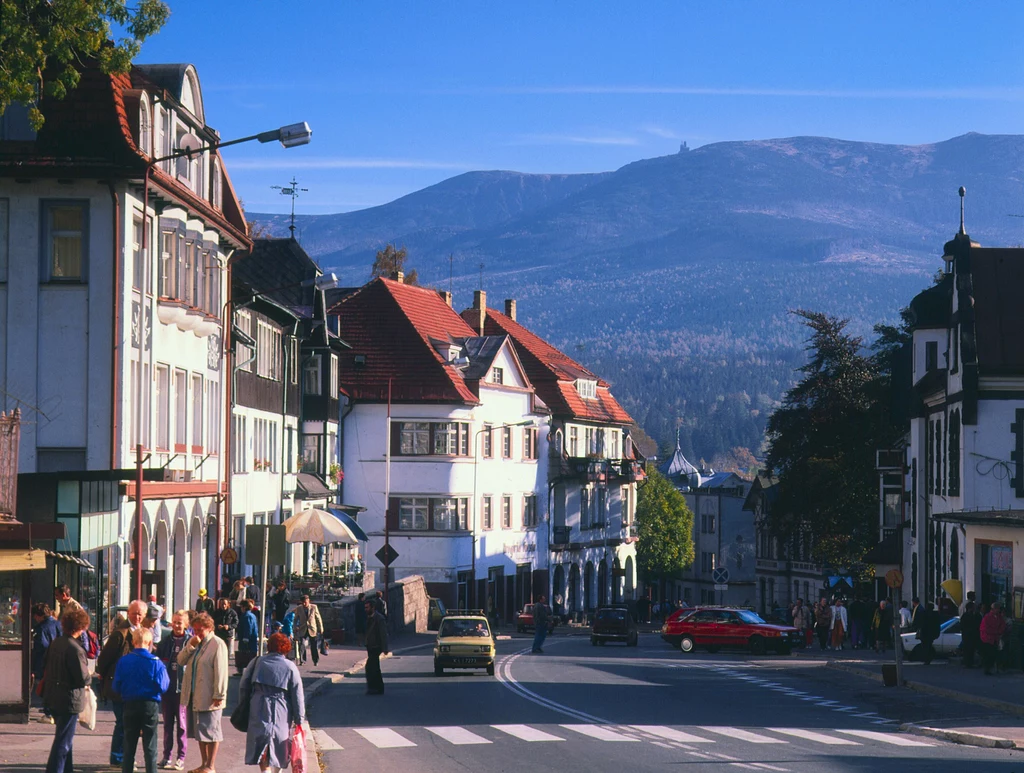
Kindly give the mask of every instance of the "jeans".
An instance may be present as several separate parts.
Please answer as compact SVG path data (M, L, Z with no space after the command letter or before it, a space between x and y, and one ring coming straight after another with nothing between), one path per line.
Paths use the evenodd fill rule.
M187 726L187 708L180 704L180 694L170 691L163 695L161 703L161 710L163 722L163 759L171 760L176 740L178 750L177 759L183 760L186 756L187 746L186 730Z
M533 652L538 652L542 651L542 646L546 638L547 632L547 624L538 624L535 631L535 635L532 648Z
M368 655L365 670L368 693L384 693L384 684L380 664L380 656L383 650L376 648L367 648Z
M44 773L73 773L73 742L79 715L75 714L54 714L55 733Z
M124 706L124 755L122 763L122 773L133 773L135 755L140 735L143 743L143 753L146 773L156 773L158 742L157 732L160 707L158 702L140 700L138 701L125 701Z
M112 700L112 710L115 720L110 748L110 765L121 765L123 756L124 738L124 728L123 721L124 703L119 700Z

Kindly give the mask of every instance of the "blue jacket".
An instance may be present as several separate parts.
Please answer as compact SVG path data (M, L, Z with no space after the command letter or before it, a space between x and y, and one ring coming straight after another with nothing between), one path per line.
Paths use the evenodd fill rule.
M294 611L290 611L283 616L281 632L282 633L292 638L293 635L294 616L295 617Z
M57 619L48 616L40 623L33 628L32 672L38 679L42 678L44 669L46 652L53 641L62 635L61 625Z
M258 630L258 621L253 611L249 611L240 616L240 620L237 632L240 645L244 645L251 652L256 652L258 648L259 635Z
M122 701L160 701L163 693L167 691L170 683L166 668L160 660L147 650L138 648L118 660L113 681L113 689L121 695Z

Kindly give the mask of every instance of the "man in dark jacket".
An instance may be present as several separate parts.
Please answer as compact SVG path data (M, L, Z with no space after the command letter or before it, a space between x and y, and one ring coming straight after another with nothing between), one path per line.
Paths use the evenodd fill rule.
M121 696L124 702L123 718L124 724L124 754L122 764L122 773L133 773L136 748L141 734L143 742L143 753L146 773L156 773L158 745L157 733L161 699L169 686L169 678L164 664L151 653L152 633L149 628L141 627L132 632L133 651L118 661L112 686Z
M148 610L148 602L137 600L128 605L127 622L120 625L110 634L101 652L96 665L96 673L101 681L101 698L111 701L115 720L110 747L110 766L121 766L123 757L124 735L123 713L124 709L122 698L112 686L118 661L132 650L131 632L139 628Z
M923 651L922 658L925 665L930 665L935 653L933 645L934 640L938 638L940 631L940 620L932 602L928 602L923 609L919 606L915 619L917 627L917 637L921 642Z
M43 698L45 707L55 719L55 733L46 768L47 773L73 770L72 746L79 714L85 706L85 689L89 678L85 653L78 640L82 632L88 630L90 616L81 608L67 610L62 620L63 635L54 640L48 649L45 665L47 677L44 684Z
M214 601L209 597L205 588L199 588L198 595L194 608L197 613L202 613L213 614L215 607Z
M31 665L31 674L35 683L42 680L45 668L45 661L48 648L62 633L60 624L54 616L49 606L43 602L34 603L32 608L33 630L33 641ZM49 713L44 706L44 715L52 721Z
M236 630L239 622L237 612L233 609L229 598L222 596L217 600L217 607L212 616L215 634L227 645L227 649L230 654Z
M373 600L366 600L364 606L367 618L366 647L368 656L365 668L368 695L380 695L384 693L384 685L380 665L380 656L389 651L386 621L383 616L377 610Z
M253 601L246 599L241 602L241 614L238 627L238 650L236 654L236 666L240 674L245 667L258 654L259 640L259 628L257 619L253 611Z
M283 622L284 618L287 613L289 605L289 595L285 583L279 580L274 591L268 598L269 608L273 614L273 619L279 622Z
M975 654L979 651L980 639L980 629L982 617L977 609L974 601L968 601L960 620L961 632L962 665L967 668L973 668L975 664Z

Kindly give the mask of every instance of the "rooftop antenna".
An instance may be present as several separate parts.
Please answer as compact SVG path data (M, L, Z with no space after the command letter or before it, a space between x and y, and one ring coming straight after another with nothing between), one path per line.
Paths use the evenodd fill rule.
M282 195L290 196L291 200L291 210L289 230L292 239L295 239L295 201L302 192L308 192L308 189L297 187L297 180L293 177L288 186L271 186L271 188L279 190Z
M965 224L965 209L964 202L966 191L966 187L961 186L958 191L960 198L960 225L959 234L966 235Z

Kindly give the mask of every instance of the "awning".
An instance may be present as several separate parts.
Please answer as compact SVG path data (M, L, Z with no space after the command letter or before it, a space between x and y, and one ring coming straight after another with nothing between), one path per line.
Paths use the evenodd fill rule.
M56 560L72 563L91 571L95 571L95 567L88 561L79 557L69 554L46 550L45 549L45 554L52 557Z
M296 477L296 499L308 500L323 499L332 497L334 493L317 475L310 473L298 473Z
M368 542L368 537L357 521L345 512L334 507L329 507L330 512L342 521L356 539L361 542ZM366 508L360 508L361 510Z
M46 569L46 551L39 549L21 548L23 549L0 549L0 571L16 571Z

